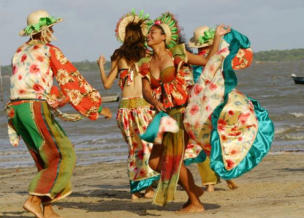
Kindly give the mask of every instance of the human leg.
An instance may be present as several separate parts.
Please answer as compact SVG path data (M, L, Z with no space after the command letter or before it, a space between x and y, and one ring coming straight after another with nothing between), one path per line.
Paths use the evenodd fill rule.
M29 151L33 158L37 167L38 172L29 185L29 190L30 196L26 201L23 208L39 217L43 217L41 211L40 203L46 203L40 198L47 197L49 202L63 198L71 193L71 186L70 179L76 158L72 145L61 128L52 117L45 102L32 101L29 103L24 103L14 106L15 112L15 116L11 121L17 132L21 135L27 146Z
M42 212L41 207L41 197L37 196L30 195L27 199L23 205L23 208L27 211L34 214L37 218L45 218Z
M198 168L202 182L202 185L205 186L206 186L206 191L214 191L214 185L218 184L220 181L220 179L218 175L211 169L210 164L210 160L208 156L205 161L200 163L198 163Z
M147 105L143 98L123 98L120 104L119 109L117 113L117 123L125 140L127 144L129 149L128 162L128 174L130 183L131 199L134 200L138 199L141 195L140 196L140 191L145 191L145 197L151 198L151 197L154 192L151 185L159 177L156 172L151 169L148 163L150 155L153 145L144 141L140 140L139 134L144 133L146 129L153 117L153 113Z

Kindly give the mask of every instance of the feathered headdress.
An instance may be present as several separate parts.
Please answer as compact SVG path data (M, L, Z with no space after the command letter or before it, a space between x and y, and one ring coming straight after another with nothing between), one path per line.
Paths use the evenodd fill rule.
M154 25L158 25L161 26L166 35L166 39L165 43L168 48L171 48L177 45L180 37L180 28L176 19L173 14L172 14L169 12L165 12L159 17L155 19L154 24Z
M145 22L141 25L143 34L145 36L147 35L148 29L153 23L154 22L149 19L149 14L144 15L144 11L142 9L138 15L137 15L134 8L132 10L120 18L116 26L115 33L116 36L118 41L123 42L124 42L125 36L125 30L127 25L131 22L138 22L141 20L145 20Z

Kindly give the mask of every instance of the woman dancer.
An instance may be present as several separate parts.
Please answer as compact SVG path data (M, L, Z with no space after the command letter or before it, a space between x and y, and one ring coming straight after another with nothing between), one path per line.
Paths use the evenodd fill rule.
M191 48L196 48L198 51L198 55L206 57L209 53L211 46L213 43L214 35L215 31L206 26L202 26L197 28L196 28L194 32L193 37L189 40L188 45ZM210 167L210 160L208 156L207 156L205 161L198 163L198 167L202 182L202 186L206 186L206 191L214 191L214 186L220 182L220 178ZM192 65L194 82L196 83L198 79L202 73L204 67L202 66ZM233 179L229 180L226 180L228 187L233 190L239 187ZM197 147L201 147L192 139L190 139L189 142L191 149L197 151ZM192 158L195 156L195 153L191 152ZM189 150L190 149L186 149L186 157ZM204 79L204 75L203 75L201 79Z
M148 46L152 48L153 54L149 57L143 58L139 63L139 68L143 78L143 94L146 101L153 105L158 112L165 111L176 120L179 126L179 131L176 133L165 133L163 140L161 145L154 145L149 162L151 168L161 173L161 178L154 199L153 203L162 206L173 200L175 195L177 182L184 188L188 195L189 199L180 212L200 212L205 209L198 198L203 194L203 189L195 185L191 172L184 166L183 159L185 146L188 141L188 136L184 130L183 123L183 113L188 100L188 92L190 85L185 75L189 73L185 71L183 67L186 63L200 65L205 65L210 57L217 51L221 36L229 32L230 28L223 25L219 25L216 30L216 34L213 46L210 53L206 58L201 56L195 55L185 51L185 44L177 45L179 37L179 27L173 15L168 12L156 19L147 36L147 40Z
M140 59L146 56L145 36L147 29L148 16L143 17L143 11L137 16L134 10L121 18L117 25L116 34L118 39L123 43L120 48L115 51L111 58L111 70L107 77L105 73L104 68L105 58L101 55L97 61L100 69L100 73L103 84L106 89L109 89L119 74L119 85L122 91L122 97L117 114L117 124L121 131L123 136L129 147L128 164L128 174L130 182L131 195L131 199L136 201L140 196L140 191L145 190L144 198L153 198L154 194L152 187L154 181L159 179L159 175L149 167L148 162L152 148L152 144L143 141L139 138L139 134L143 133L152 119L154 112L150 109L150 105L142 98L142 82L136 64Z
M52 208L51 203L67 196L71 193L71 178L74 166L76 162L76 156L72 144L63 130L53 117L50 111L55 111L58 104L57 99L52 98L50 93L53 83L53 77L55 77L62 90L63 94L68 97L71 105L83 115L95 121L101 113L107 118L111 118L111 111L107 108L102 108L100 95L94 88L89 85L73 65L72 65L58 48L48 43L54 38L52 26L63 19L51 17L45 10L40 10L32 13L27 18L28 26L18 34L22 36L30 36L29 40L18 48L12 59L13 74L10 79L11 83L10 96L10 101L7 105L8 124L10 141L14 146L18 145L20 136L22 137L37 166L38 172L32 181L29 186L29 196L23 205L24 209L32 213L39 218L49 218L60 217ZM74 121L80 119L80 117L70 116L61 116L64 120L71 119ZM54 113L60 115L64 115L61 113ZM41 208L41 203L43 206L43 211Z

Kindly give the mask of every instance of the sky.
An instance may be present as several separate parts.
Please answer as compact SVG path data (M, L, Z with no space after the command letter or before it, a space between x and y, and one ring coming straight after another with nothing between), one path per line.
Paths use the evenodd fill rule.
M17 48L26 41L28 37L20 37L18 34L20 30L26 27L26 18L32 12L41 9L47 10L51 16L60 17L65 21L54 26L54 35L58 40L51 43L60 48L70 61L74 62L87 60L95 62L101 53L109 60L114 50L121 45L116 39L114 31L119 18L134 8L138 12L143 9L153 20L164 12L169 11L175 15L184 31L187 41L193 36L193 32L198 26L206 25L211 27L218 24L228 25L245 35L250 39L253 52L272 50L278 50L298 48L304 48L304 0L298 0L0 0L0 25L1 29L0 40L0 65L9 65L12 57Z

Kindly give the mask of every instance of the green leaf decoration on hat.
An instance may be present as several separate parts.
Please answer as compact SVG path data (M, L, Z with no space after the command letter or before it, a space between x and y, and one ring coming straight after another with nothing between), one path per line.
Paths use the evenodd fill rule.
M201 45L202 44L209 42L209 40L214 38L215 36L215 31L214 29L210 29L205 31L204 30L204 35L199 37L198 41Z
M42 17L44 18L40 18L38 23L33 25L28 25L24 30L25 34L30 35L33 33L36 33L40 31L42 26L47 26L51 25L55 23L59 20L60 20L60 18L56 19L55 17Z
M159 17L154 20L154 24L156 24L160 21L161 24L160 25L164 24L168 26L171 34L170 39L168 42L166 40L166 44L167 48L171 48L177 45L179 40L180 34L180 28L176 19L173 14L169 13L171 12L168 12L164 13ZM156 22L157 20L157 23Z

